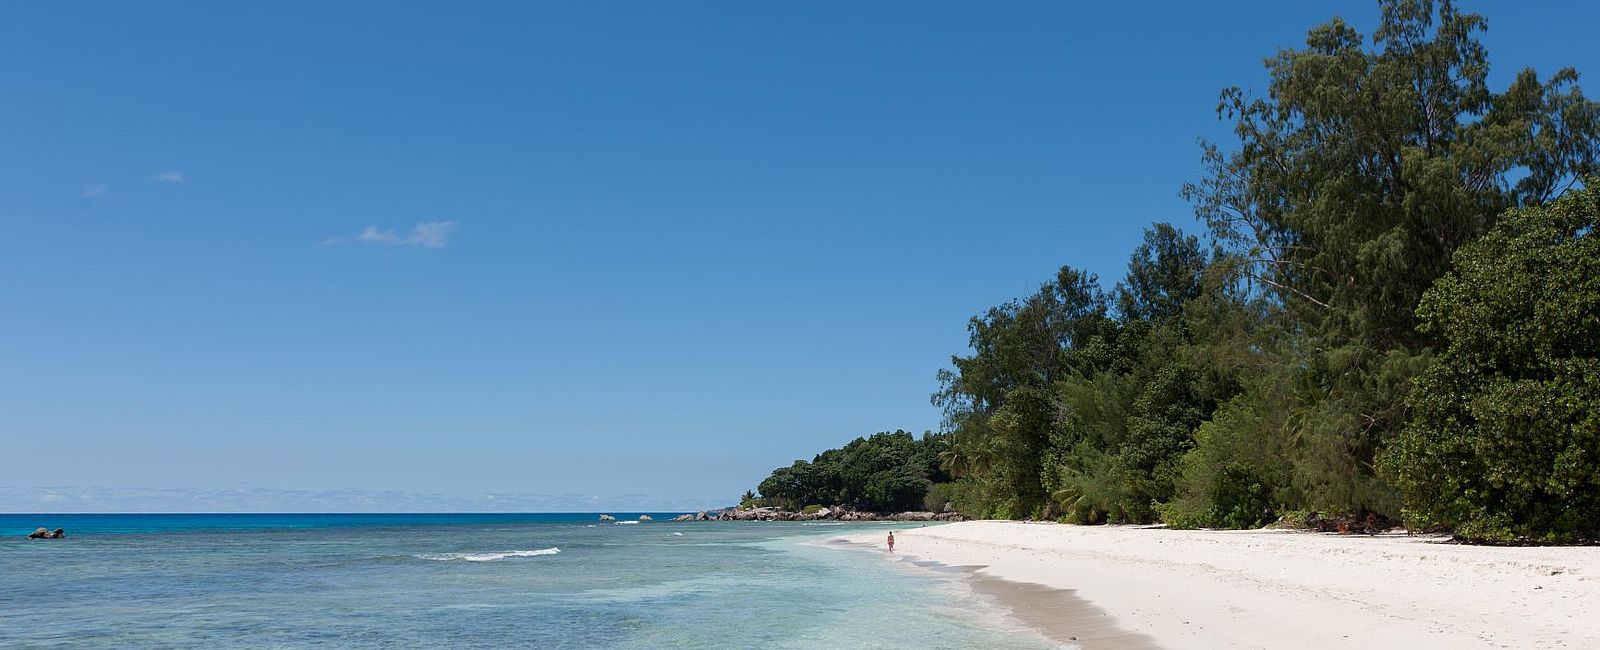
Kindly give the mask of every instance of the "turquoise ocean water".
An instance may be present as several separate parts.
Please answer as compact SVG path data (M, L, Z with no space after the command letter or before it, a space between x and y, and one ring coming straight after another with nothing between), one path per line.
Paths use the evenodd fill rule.
M888 561L883 550L843 547L826 541L841 534L904 528L906 524L844 524L813 522L652 522L630 525L600 524L592 514L44 515L0 514L0 648L283 648L311 646L373 648L1050 648L1052 644L1013 623L1000 609L968 591L959 576ZM68 530L65 540L24 540L38 526Z

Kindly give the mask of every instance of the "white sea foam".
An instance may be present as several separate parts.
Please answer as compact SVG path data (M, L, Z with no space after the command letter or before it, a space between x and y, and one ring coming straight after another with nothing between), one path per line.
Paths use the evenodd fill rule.
M440 561L460 560L472 562L490 562L509 558L543 556L556 554L561 551L557 546L543 549L506 551L500 552L468 553L421 554L414 556L420 559Z
M639 521L630 520L628 521L619 521L613 522L617 525L636 525L640 523Z
M679 532L674 532L670 534L673 536L683 536L683 533Z

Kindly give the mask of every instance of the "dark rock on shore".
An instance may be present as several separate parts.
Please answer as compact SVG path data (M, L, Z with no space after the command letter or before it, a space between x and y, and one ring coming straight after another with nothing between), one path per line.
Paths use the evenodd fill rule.
M924 511L912 511L910 512L903 512L893 516L892 518L897 521L933 521L937 520L939 513Z
M1337 516L1325 517L1319 514L1313 514L1305 520L1305 528L1320 532L1335 532L1341 534L1359 534L1376 535L1390 530L1399 526L1399 522L1388 517L1371 513L1356 512Z
M53 531L40 527L26 537L29 539L59 539L67 537L64 530L59 528Z

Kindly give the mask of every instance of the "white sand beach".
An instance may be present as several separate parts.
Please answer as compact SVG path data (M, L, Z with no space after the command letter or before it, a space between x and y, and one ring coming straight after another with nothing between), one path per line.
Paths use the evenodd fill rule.
M1485 547L1450 544L1438 537L1348 536L1288 531L1178 531L1144 527L1066 525L983 521L936 525L897 532L896 559L975 567L974 577L994 594L1022 620L1046 631L1050 636L1091 648L1344 648L1375 645L1410 648L1600 648L1600 547ZM884 545L881 533L848 536L850 542Z

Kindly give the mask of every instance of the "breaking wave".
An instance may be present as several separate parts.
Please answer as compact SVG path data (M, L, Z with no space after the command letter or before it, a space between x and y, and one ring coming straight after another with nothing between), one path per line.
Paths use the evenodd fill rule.
M510 558L529 557L558 554L560 550L557 546L543 549L505 551L501 552L424 554L415 555L418 559L441 561L461 560L472 562L490 562Z

